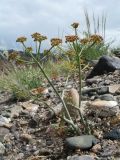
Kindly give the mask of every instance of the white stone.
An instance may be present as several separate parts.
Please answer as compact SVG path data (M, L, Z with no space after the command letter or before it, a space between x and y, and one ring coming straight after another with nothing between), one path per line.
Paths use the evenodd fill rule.
M103 117L109 117L114 116L120 112L120 110L117 102L116 101L112 101L100 100L96 100L92 102L89 102L89 108L94 111L95 111L98 116Z

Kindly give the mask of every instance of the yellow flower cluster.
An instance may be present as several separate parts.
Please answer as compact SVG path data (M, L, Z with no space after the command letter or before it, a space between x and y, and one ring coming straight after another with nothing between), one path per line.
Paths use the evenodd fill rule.
M34 33L31 35L35 42L36 41L40 42L47 39L47 37L40 34L41 33L35 32L37 33Z
M62 43L62 39L56 38L52 38L51 41L51 46L57 46Z
M78 36L74 35L69 35L71 36L65 36L66 40L66 42L73 42L77 40L78 40Z
M27 38L23 36L18 38L17 38L16 42L24 43L27 39Z

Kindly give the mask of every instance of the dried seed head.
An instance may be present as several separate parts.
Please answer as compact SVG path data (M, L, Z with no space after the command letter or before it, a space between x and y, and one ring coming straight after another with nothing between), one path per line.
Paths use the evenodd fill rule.
M84 38L80 40L81 45L82 44L85 45L88 43L89 43L89 39L88 38Z
M75 23L71 24L72 27L76 29L77 27L78 29L79 23L75 22L74 22Z
M52 38L51 41L51 46L57 46L62 43L62 39L56 38Z
M18 53L19 52L16 51L12 52L10 55L9 53L8 60L14 60L18 57Z
M28 39L26 37L22 36L23 37L18 37L16 41L17 42L23 43Z
M16 62L17 65L21 65L25 64L23 60L21 59L17 59Z
M36 39L34 38L37 38L41 36L41 34L37 32L36 32L31 35L32 37L32 38Z
M99 44L100 43L103 41L103 37L99 35L94 34L96 35L92 35L89 37L89 41L92 42Z
M26 50L26 52L32 52L33 51L32 47L27 47Z
M31 35L34 40L35 41L39 41L41 36L41 34L37 32L35 33L34 33Z
M41 41L46 40L48 38L45 36L41 36Z
M66 40L66 42L73 42L77 40L78 40L78 36L74 35L69 35L71 36L65 36Z
M34 33L31 35L35 42L36 41L40 42L47 39L47 37L40 34L41 33L35 32L37 33Z

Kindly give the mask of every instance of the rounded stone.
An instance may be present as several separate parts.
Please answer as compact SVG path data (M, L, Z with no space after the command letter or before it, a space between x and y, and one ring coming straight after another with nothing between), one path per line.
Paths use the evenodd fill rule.
M81 135L83 136L78 136L74 137L66 138L65 143L66 147L70 148L71 149L79 149L86 150L92 148L92 146L96 144L97 143L97 139L92 135Z

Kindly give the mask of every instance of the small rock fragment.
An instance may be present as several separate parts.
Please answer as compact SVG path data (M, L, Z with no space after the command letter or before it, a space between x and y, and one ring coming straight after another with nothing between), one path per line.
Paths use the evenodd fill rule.
M21 139L27 142L29 142L32 138L32 136L28 134L21 134L20 137Z
M92 147L92 151L95 153L98 153L102 148L100 144L97 144Z
M113 94L117 92L120 88L120 84L116 84L109 86L109 93L112 93Z
M4 126L8 124L9 124L10 120L10 118L2 117L4 116L0 115L0 126Z

